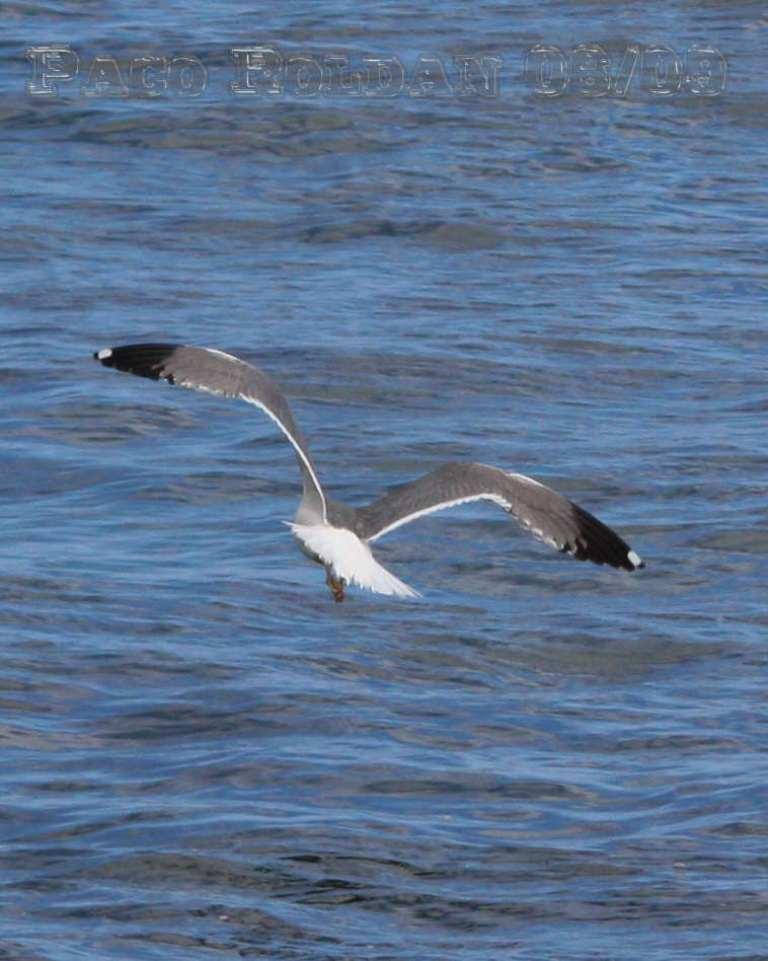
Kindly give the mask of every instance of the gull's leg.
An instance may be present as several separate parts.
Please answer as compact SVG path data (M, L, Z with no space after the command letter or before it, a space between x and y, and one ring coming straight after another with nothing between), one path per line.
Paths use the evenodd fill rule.
M326 582L336 602L342 602L345 597L344 586L345 588L345 582L343 578L335 578L330 567L331 566L326 566Z

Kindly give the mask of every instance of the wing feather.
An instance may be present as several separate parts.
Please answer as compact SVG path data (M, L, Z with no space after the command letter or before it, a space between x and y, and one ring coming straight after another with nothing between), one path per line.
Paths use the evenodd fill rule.
M500 506L538 539L577 558L632 571L645 564L621 537L590 513L548 487L529 477L480 464L449 463L415 480L394 489L376 501L358 511L356 531L360 537L371 542L403 525L430 513L473 501L488 500Z
M304 479L305 495L312 499L324 522L326 518L326 500L306 442L294 421L288 402L279 387L262 371L237 357L216 349L170 344L153 344L147 343L105 348L95 353L94 357L105 366L156 380L163 379L171 384L231 398L237 398L254 405L263 411L278 427L293 447Z

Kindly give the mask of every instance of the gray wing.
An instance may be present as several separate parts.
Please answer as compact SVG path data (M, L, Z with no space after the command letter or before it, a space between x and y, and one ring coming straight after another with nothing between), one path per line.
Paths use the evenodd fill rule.
M548 487L528 477L480 464L449 463L418 479L395 488L373 503L359 510L357 516L357 534L366 540L373 541L404 524L430 513L461 504L479 500L487 500L498 504L536 537L562 552L566 552L577 558L631 571L644 566L643 561L617 534L588 512Z
M307 445L294 420L286 399L280 389L265 373L234 356L215 349L169 344L135 344L102 349L93 355L102 365L157 380L162 379L176 385L243 400L260 408L280 429L294 448L303 477L305 498L310 499L325 521L326 513L325 498Z

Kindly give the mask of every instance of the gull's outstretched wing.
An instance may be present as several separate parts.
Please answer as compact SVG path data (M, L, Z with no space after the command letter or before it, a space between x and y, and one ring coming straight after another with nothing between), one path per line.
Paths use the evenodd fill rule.
M162 378L172 384L219 395L243 400L260 408L280 429L294 448L303 477L305 498L309 498L324 522L326 515L326 502L307 444L297 427L284 395L274 382L260 370L234 356L215 349L168 344L135 344L101 349L93 356L105 366L157 380Z
M577 558L631 571L644 566L643 561L617 534L592 515L553 490L528 477L480 464L449 463L418 479L395 488L372 504L358 510L356 531L362 539L373 541L406 523L430 513L477 500L487 500L496 503L513 516L536 537L560 551L568 553Z

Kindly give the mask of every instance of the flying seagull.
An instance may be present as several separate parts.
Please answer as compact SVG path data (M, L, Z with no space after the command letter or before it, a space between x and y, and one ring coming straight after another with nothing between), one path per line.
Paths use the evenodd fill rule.
M302 476L303 495L293 522L288 524L305 554L325 567L326 581L335 600L343 601L348 583L382 594L404 597L421 596L387 570L375 558L369 545L405 524L436 511L479 500L490 501L502 508L538 539L575 558L630 571L644 567L642 559L617 534L591 514L543 484L527 476L478 463L447 463L415 480L400 485L365 507L355 508L332 500L325 494L307 444L297 426L282 391L264 372L235 356L213 348L151 343L104 348L93 355L103 365L144 377L248 402L262 410L280 429L294 449Z

